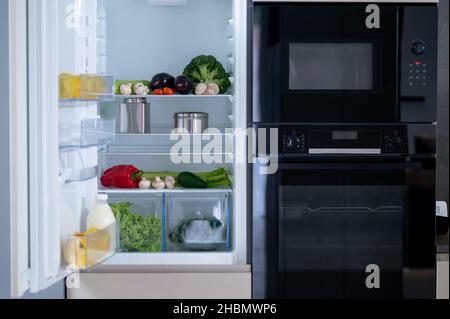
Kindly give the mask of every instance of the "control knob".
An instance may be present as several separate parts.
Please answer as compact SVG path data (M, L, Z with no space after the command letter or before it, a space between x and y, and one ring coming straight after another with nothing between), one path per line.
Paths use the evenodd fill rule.
M416 55L420 55L424 53L426 46L425 47L425 42L422 40L417 40L413 42L412 47L412 52Z
M287 146L289 150L293 151L297 151L301 149L303 145L301 138L297 136L289 136L287 140Z

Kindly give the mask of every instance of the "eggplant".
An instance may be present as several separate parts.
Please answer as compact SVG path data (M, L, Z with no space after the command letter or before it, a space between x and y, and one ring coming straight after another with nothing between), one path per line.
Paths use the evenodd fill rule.
M155 75L152 79L151 84L151 88L154 92L154 90L168 88L175 89L175 78L169 74L165 73L160 73Z
M193 81L188 77L184 75L180 75L182 76L178 76L175 81L175 89L179 94L183 95L187 95L193 91Z

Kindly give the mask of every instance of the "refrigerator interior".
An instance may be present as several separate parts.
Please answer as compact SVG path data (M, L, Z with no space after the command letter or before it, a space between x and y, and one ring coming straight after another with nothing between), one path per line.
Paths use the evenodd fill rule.
M47 237L43 280L47 286L68 272L69 260L77 264L81 253L85 270L91 270L95 265L246 264L245 163L238 163L237 157L245 153L245 144L236 137L231 129L245 128L246 98L236 85L247 80L236 77L245 73L245 57L237 64L236 52L241 49L236 40L245 27L238 31L236 12L240 12L238 1L228 0L181 0L165 2L150 0L84 0L72 1L57 1L57 65L59 78L58 137L59 152L58 175L58 212ZM202 54L215 56L230 74L231 88L224 95L210 96L159 96L151 95L146 97L150 107L151 134L118 134L119 108L123 98L110 89L115 80L151 80L153 75L163 72L176 76L180 75L193 58ZM206 172L224 167L230 174L234 187L225 189L125 190L104 188L98 179L107 168L121 164L134 165L146 172ZM86 218L95 203L96 193L107 193L113 209L127 209L139 219L155 227L145 243L133 243L127 234L119 234L121 226L104 230L104 236L87 235L83 250L66 251L74 233L86 231ZM173 117L176 112L205 112L209 114L209 127L216 129L210 134L186 134L178 137L196 142L189 152L191 163L175 163L171 160L172 148L176 142L169 137L173 127ZM222 162L206 164L201 158L211 140L217 145L226 145L217 152ZM71 96L73 87L72 75L81 74L80 97ZM103 254L96 255L89 250L105 250ZM101 83L103 90L96 90L96 83ZM61 99L64 89L68 95ZM62 88L62 83L66 83L69 88ZM57 236L59 241L51 240Z

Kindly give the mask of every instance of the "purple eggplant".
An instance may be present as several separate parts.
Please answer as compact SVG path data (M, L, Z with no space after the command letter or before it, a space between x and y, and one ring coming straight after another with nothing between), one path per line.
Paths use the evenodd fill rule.
M183 95L187 95L193 91L193 82L189 77L182 75L180 76L178 76L175 81L175 89L179 94Z
M169 74L165 73L159 73L154 76L151 82L151 88L154 92L154 90L168 88L175 89L175 78Z

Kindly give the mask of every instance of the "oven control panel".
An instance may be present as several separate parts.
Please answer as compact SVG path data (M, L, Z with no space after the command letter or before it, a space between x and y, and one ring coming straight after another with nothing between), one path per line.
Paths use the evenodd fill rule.
M280 148L281 154L292 155L304 155L308 154L315 155L325 154L332 155L371 155L394 154L408 154L409 142L406 126L399 125L373 126L316 126L312 125L310 126L296 126L283 127L280 137Z

